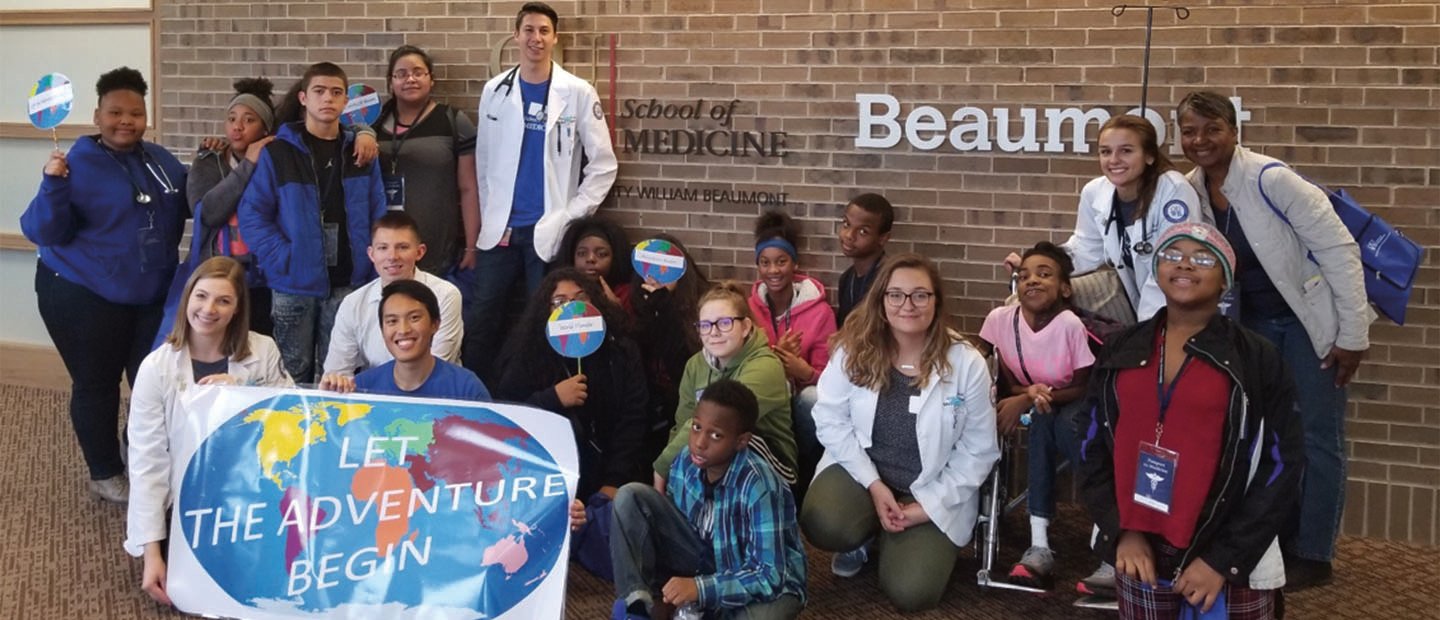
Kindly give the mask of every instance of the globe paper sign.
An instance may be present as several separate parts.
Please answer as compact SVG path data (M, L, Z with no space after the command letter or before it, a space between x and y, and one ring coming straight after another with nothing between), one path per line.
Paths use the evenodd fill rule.
M552 311L546 326L548 342L555 351L563 356L573 358L582 358L596 352L603 342L606 328L604 319L597 307L584 301L576 300L564 304Z
M578 479L576 449L568 421L553 414L523 406L258 388L200 387L185 396L184 428L171 430L172 488L178 489L172 513L168 593L181 611L210 616L256 618L362 617L391 618L560 618L569 543L568 505Z
M653 278L658 284L665 285L678 281L685 273L685 257L678 247L671 243L660 239L648 239L637 244L632 253L632 265L635 271L643 279Z
M31 88L27 101L28 116L31 123L38 129L52 129L61 124L68 116L72 107L74 96L72 83L65 75L58 73L51 73L41 77Z
M378 119L381 109L381 102L377 91L370 86L359 84L351 84L347 91L347 103L342 113L344 122L348 125L371 125Z

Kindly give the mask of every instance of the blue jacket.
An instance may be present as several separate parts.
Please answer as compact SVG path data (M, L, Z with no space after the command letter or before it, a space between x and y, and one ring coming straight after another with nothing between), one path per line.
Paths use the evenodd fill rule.
M314 297L327 297L331 289L324 254L324 243L319 190L310 151L303 141L303 122L281 125L275 140L264 149L238 207L240 230L270 287L277 292ZM354 133L342 128L343 193L352 263L350 286L359 286L376 275L365 251L370 241L370 227L386 210L381 172L376 164L358 167L353 164Z
M24 236L39 247L39 258L62 277L85 288L112 303L137 305L162 303L178 260L178 247L189 210L185 194L186 172L182 164L164 148L147 142L128 153L113 152L101 146L96 135L77 138L67 156L69 177L43 176L38 192L19 220ZM151 226L153 213L153 228L151 257L142 270L141 232ZM147 206L135 201L136 189L132 182L153 199ZM164 193L167 185L175 192Z

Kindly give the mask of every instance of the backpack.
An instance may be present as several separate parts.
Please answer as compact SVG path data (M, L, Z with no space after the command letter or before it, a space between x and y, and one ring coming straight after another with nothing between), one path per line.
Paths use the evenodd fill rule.
M1367 298L1381 313L1399 325L1404 325L1406 309L1413 290L1414 278L1423 259L1423 248L1405 236L1383 219L1369 212L1344 190L1332 190L1309 179L1305 180L1325 192L1336 214L1359 246ZM1287 166L1282 162L1274 162L1264 166L1257 177L1260 192L1267 205L1280 219L1293 228L1289 219L1271 200L1263 187L1263 174L1271 168ZM1310 260L1316 263L1313 253L1306 253Z

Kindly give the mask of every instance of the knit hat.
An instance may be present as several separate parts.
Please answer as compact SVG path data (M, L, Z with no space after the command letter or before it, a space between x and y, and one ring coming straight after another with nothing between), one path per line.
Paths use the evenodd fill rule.
M253 93L243 92L236 95L230 102L226 109L232 108L238 104L242 104L249 108L258 116L264 127L267 135L272 134L275 122L275 112L270 104Z
M1234 285L1234 274L1233 270L1236 260L1234 250L1223 234L1211 225L1199 222L1185 222L1168 227L1162 234L1153 259L1153 272L1158 273L1161 259L1160 254L1173 243L1183 238L1193 240L1203 245L1220 260L1224 275L1225 288L1228 289Z

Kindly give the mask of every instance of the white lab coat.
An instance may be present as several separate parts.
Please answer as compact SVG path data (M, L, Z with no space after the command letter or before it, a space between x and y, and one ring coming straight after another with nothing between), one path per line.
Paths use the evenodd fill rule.
M594 213L609 191L616 176L618 165L598 95L592 85L568 72L555 62L552 69L546 108L544 214L535 227L534 244L537 255L547 262L553 258L565 229L572 220ZM476 244L481 251L497 247L508 226L524 133L524 118L518 66L487 81L481 96L477 119L476 166L483 225ZM588 160L581 174L582 153Z
M393 359L384 341L379 318L379 310L383 289L382 281L377 278L344 297L337 311L324 366L324 372L353 375L362 370L379 366ZM440 311L440 326L432 341L431 351L437 358L456 364L460 363L460 349L463 338L462 296L458 288L446 280L417 269L413 278L435 292Z
M1121 252L1119 231L1110 225L1115 186L1102 176L1091 181L1082 189L1074 233L1062 246L1072 256L1076 274L1087 273L1107 264L1115 268L1140 321L1149 320L1165 303L1165 298L1154 277L1153 268L1154 253L1142 254L1132 252L1134 270L1126 268ZM1136 221L1128 226L1131 245L1147 240L1153 246L1158 246L1162 234L1169 226L1183 222L1211 222L1213 218L1207 209L1202 209L1198 196L1182 174L1171 169L1160 176L1145 222Z
M142 556L145 544L168 538L165 516L173 498L170 435L179 424L176 415L181 414L178 402L186 390L195 385L190 355L187 348L177 349L167 342L148 355L139 367L131 397L127 434L129 442L128 463L130 494L127 510L125 550L133 556ZM277 387L289 387L295 385L284 368L279 350L272 338L251 332L249 336L250 355L242 360L230 359L227 372L238 380L241 385Z
M980 506L979 489L1000 456L988 363L972 345L958 341L946 352L952 372L944 377L932 373L919 396L916 428L922 469L909 491L937 527L958 547L969 544ZM847 356L843 347L836 347L817 384L818 400L812 411L817 437L826 450L815 471L821 472L832 463L838 463L864 488L880 478L869 456L879 392L852 384L845 369Z

